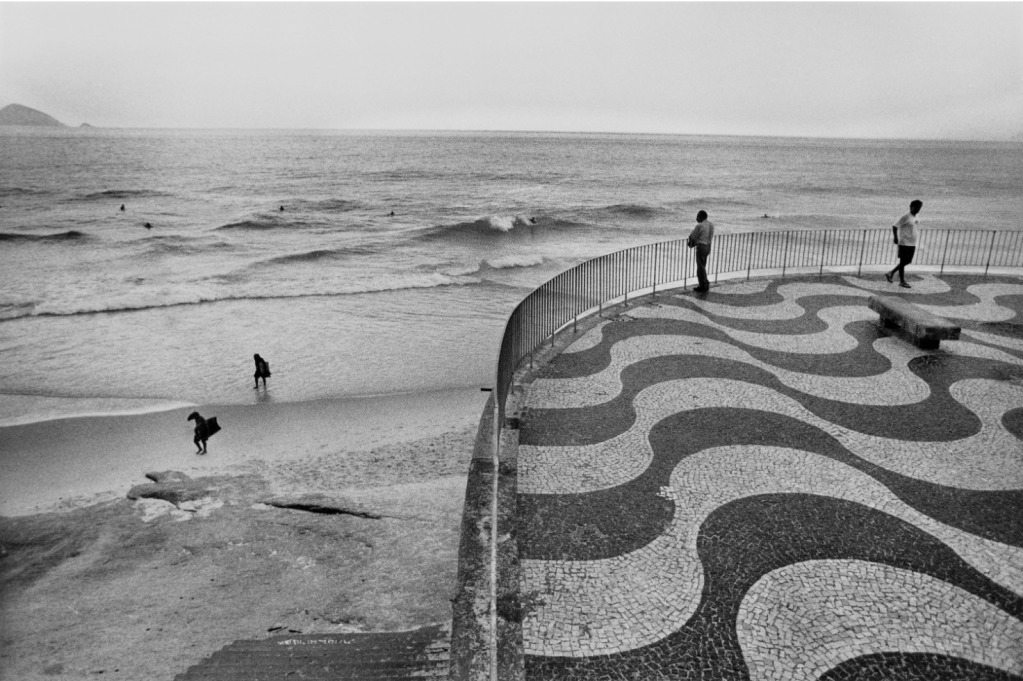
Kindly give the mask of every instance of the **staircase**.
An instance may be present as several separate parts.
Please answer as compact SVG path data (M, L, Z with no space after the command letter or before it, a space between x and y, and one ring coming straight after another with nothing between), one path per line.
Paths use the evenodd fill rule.
M425 679L448 679L449 666L450 626L436 625L405 632L387 633L305 634L278 636L262 640L238 641L227 646L175 677L175 681L293 681L297 680L366 681L421 681Z

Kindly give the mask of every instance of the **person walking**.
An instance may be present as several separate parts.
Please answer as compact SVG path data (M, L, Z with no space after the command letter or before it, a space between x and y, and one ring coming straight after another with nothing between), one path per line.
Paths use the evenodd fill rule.
M254 378L255 380L255 384L254 389L258 389L259 385L259 379L263 378L263 387L266 388L266 378L271 376L268 363L261 358L259 354L254 354L255 370Z
M198 412L192 412L187 418L188 421L195 421L194 436L194 442L197 447L197 454L207 454L207 441L214 433L220 429L216 422L215 418L208 421L201 416Z
M894 240L898 247L898 253L899 263L894 269L884 275L890 284L896 272L899 274L900 286L904 288L913 288L905 281L905 267L912 262L917 244L917 230L918 220L917 216L922 207L922 201L917 199L910 202L910 211L898 219L896 224L892 226Z
M696 216L697 224L687 238L687 247L695 249L698 285L693 291L705 294L710 288L706 270L707 261L710 253L714 230L714 224L708 220L708 215L705 210L700 210Z

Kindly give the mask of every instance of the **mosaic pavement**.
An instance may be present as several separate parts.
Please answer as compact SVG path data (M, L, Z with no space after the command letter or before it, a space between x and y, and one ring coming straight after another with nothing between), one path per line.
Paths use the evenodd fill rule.
M663 294L589 330L547 365L527 389L519 445L518 541L522 563L523 635L527 679L634 679L1023 680L1023 278L914 275L909 291L872 277L810 277L723 284L704 297L691 293ZM963 326L962 341L943 341L938 351L922 351L880 324L865 302L876 293L899 295Z

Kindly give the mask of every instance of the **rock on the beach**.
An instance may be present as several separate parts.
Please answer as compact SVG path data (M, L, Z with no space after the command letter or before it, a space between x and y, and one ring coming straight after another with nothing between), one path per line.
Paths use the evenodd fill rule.
M169 471L155 472L149 472L145 473L145 477L156 483L164 483L187 482L191 481L191 477L179 471L167 470Z
M135 506L141 513L141 518L142 522L149 522L164 515L169 514L177 520L188 520L192 514L179 510L177 506L170 502L159 499L140 498L136 500Z
M196 501L212 495L219 490L220 486L208 478L201 478L193 479L182 473L174 471L169 471L161 473L146 473L147 478L159 481L153 483L138 485L131 488L127 494L128 499L134 500L143 498L156 499L167 501L178 506L183 502Z
M277 496L267 499L261 500L260 503L277 508L299 510L322 514L346 514L371 519L379 519L383 516L369 508L346 499L330 497L322 494L308 494L299 496Z

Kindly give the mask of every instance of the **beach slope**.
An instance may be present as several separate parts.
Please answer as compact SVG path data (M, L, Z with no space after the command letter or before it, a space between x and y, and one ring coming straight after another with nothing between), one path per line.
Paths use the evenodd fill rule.
M154 447L138 446L131 480L106 490L88 474L56 498L37 482L35 502L25 493L15 494L0 522L0 679L36 679L114 674L115 678L169 680L230 642L292 632L392 631L449 621L457 567L457 549L466 474L485 393L464 390L335 402L219 408L225 431L210 440L210 454L201 458L191 453L189 422L174 412L102 419L71 419L0 430L0 436L22 456L40 456L40 474L75 480L74 472L105 461L97 450L123 441L154 442ZM172 460L151 460L165 446L156 434L173 427L177 437ZM47 459L48 453L77 447L89 465ZM187 483L156 483L144 474L169 471L166 480L187 479ZM114 459L131 457L116 449Z

